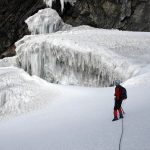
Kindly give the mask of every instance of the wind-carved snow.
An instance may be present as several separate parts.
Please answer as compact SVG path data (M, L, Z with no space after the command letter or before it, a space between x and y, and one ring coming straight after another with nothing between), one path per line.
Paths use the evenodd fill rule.
M38 13L37 13L30 17L24 22L26 22L31 33L32 34L45 34L59 31L60 30L69 30L71 27L71 25L68 25L63 22L61 18L56 11L50 8L46 8L46 9L39 10Z
M36 75L50 82L58 83L63 84L68 84L94 86L107 86L111 85L114 79L118 78L124 81L129 78L137 74L140 70L146 63L150 63L149 56L150 58L150 53L149 49L150 43L150 35L147 33L142 33L126 32L114 30L104 30L92 28L85 26L74 28L68 31L58 32L54 34L48 35L35 35L27 36L22 39L16 43L18 60L20 67L32 75Z
M49 101L47 98L45 99L46 95L48 97L54 98L55 94L56 93L54 89L50 88L49 87L46 82L41 79L37 77L32 77L30 76L25 72L21 69L13 67L1 67L0 70L0 115L2 116L10 114L19 114L24 112L28 112L32 110L40 108Z
M77 1L75 0L60 0L61 8L62 13L64 8L64 3L68 2L72 5L75 5L73 4ZM57 1L55 0L43 0L49 7L53 7L52 6L53 1Z

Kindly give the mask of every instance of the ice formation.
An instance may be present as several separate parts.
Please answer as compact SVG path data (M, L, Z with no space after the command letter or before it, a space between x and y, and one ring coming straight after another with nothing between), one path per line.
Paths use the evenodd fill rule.
M61 18L56 11L50 8L46 8L46 9L39 10L38 13L37 13L30 17L24 22L26 22L31 33L32 34L45 34L55 32L61 30L67 30L71 28L71 25L68 25L63 22Z
M53 97L55 92L55 90L51 88L48 87L45 81L37 77L32 77L30 76L25 72L21 69L14 67L0 67L0 112L1 116L8 114L17 114L30 111L39 108L41 108L41 106L47 103L48 99L45 99L46 96L49 95L48 97Z
M67 2L68 2L72 5L75 5L73 4L77 1L75 0L60 0L61 6L61 11L63 12L64 7L64 3ZM53 1L56 1L54 0L43 0L49 7L53 7L52 6Z
M17 57L20 67L32 75L36 75L51 82L65 84L101 86L107 86L111 85L114 79L118 78L123 81L137 74L141 68L148 63L150 63L149 56L150 58L150 53L149 49L150 43L150 35L147 33L126 32L114 30L104 30L92 28L85 26L80 26L67 31L58 32L50 35L35 35L27 36L22 39L16 43L17 49Z

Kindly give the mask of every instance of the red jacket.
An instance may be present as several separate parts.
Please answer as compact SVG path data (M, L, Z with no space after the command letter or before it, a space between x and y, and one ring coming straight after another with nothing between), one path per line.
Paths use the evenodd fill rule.
M114 96L116 97L116 100L120 100L121 94L121 88L118 86L115 87L115 92Z

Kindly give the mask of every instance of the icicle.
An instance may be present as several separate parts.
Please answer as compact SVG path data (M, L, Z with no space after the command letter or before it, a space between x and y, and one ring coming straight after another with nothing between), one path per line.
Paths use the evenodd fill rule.
M52 6L53 1L56 1L54 0L43 0L49 7L53 7Z
M36 75L50 82L58 83L63 84L68 84L92 86L110 86L117 77L122 81L123 81L137 74L140 67L139 63L146 58L148 62L150 53L148 48L149 46L149 35L145 34L144 38L138 33L109 30L103 30L91 28L83 26L74 28L68 31L61 31L54 34L46 35L37 35L27 36L22 39L16 43L17 58L21 68L33 75Z
M77 1L75 0L60 0L61 8L62 13L64 9L64 3L67 2L68 2L72 5L75 5L73 4ZM54 0L43 0L49 7L53 7L52 6L53 1L56 1Z
M81 85L92 86L90 85L97 86L109 86L115 78L111 75L113 74L116 77L121 77L117 72L117 74L110 68L108 69L106 65L101 61L100 57L98 57L94 55L89 53L85 53L85 54L73 52L68 49L65 49L61 47L54 45L50 43L45 42L38 45L34 43L27 43L22 47L21 47L17 50L18 56L19 61L21 65L21 68L25 69L28 72L33 75L36 75L50 82L65 84L70 84ZM24 46L28 48L28 51L23 51Z

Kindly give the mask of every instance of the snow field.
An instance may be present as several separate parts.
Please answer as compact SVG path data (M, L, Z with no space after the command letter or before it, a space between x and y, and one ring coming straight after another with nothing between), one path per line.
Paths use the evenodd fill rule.
M109 149L111 145L111 147L117 148L118 141L111 136L114 132L108 132L114 127L108 128L112 117L111 106L112 108L113 100L109 103L108 101L111 96L113 88L110 89L107 99L104 94L106 89L95 89L75 87L67 87L63 86L61 87L57 86L58 89L62 90L63 94L62 96L52 103L45 110L28 115L16 118L11 121L11 126L4 122L0 126L1 135L4 139L0 142L2 148L11 149L16 149L21 148L22 150L27 149L35 149L39 150L44 149L65 150L70 149L95 150L99 147ZM10 130L9 135L11 140L7 139L6 141L7 134L4 134L4 130ZM111 141L109 146L106 142L107 139ZM107 101L109 107L105 108L106 101ZM113 126L116 128L119 127L119 121L118 124ZM14 134L17 138L11 138ZM13 143L11 147L7 143ZM99 92L103 93L100 97ZM105 102L103 100L105 96L106 100ZM110 111L110 114L105 113ZM105 121L107 117L107 123ZM106 133L104 129L107 129ZM103 136L104 138L98 137ZM93 99L93 94L95 96ZM104 126L104 128L99 127ZM16 125L16 121L18 122ZM1 129L3 128L3 132ZM18 130L15 132L13 131ZM119 133L118 136L119 139ZM116 146L113 145L116 144Z
M118 149L119 140L121 132L121 120L114 122L111 121L113 117L112 111L113 109L113 99L114 87L110 88L91 88L68 86L64 86L56 85L52 87L61 92L63 94L54 101L48 105L45 109L18 117L12 119L8 121L1 122L0 127L0 135L1 139L0 144L2 149L11 150L21 149L24 150L28 149L31 150L35 149L38 150L47 150L51 149L56 150L98 150L96 149L114 150ZM149 141L150 136L149 125L150 120L149 117L150 101L149 103L150 94L148 89L150 85L145 86L144 84L140 84L136 87L131 86L126 86L128 93L128 100L124 101L123 106L125 112L126 112L124 120L124 134L123 138L122 149L126 150L130 149L135 150L148 150L150 146Z

